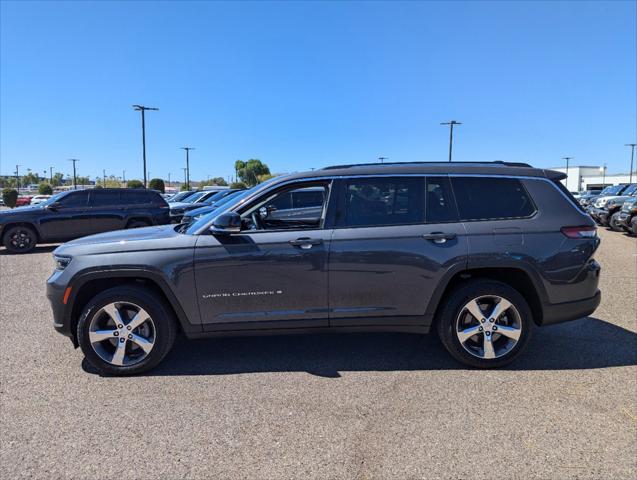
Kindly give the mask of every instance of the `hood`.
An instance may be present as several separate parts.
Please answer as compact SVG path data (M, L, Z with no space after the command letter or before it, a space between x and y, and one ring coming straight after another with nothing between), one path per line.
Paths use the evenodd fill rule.
M140 250L153 250L184 247L194 243L192 236L177 233L175 225L161 225L134 229L120 230L83 237L66 243L57 248L54 253L62 255L94 254L122 252Z
M28 205L26 206L16 207L13 209L0 211L0 220L6 216L20 215L39 212L38 213L42 212L43 207L38 205Z
M189 211L187 216L191 216L193 217L197 215L210 213L218 208L213 205L205 205L207 206L202 206Z

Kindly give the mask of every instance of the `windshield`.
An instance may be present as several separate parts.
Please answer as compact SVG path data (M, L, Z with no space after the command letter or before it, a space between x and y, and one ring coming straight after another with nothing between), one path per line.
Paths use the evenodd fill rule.
M65 192L60 192L53 195L51 197L44 201L38 204L38 206L43 207L44 207L58 201L69 193L71 191L63 191Z
M200 202L207 205L211 205L217 203L222 199L231 194L226 190L222 191L220 191L212 195L208 198Z
M630 196L634 195L637 191L637 184L632 184L621 194L623 195Z
M209 193L210 192L202 191L198 191L184 199L180 200L184 203L194 203L199 199L205 195Z
M274 177L249 189L240 191L234 196L222 205L220 205L211 212L192 223L187 226L187 230L182 233L193 234L196 232L212 220L216 216L229 210L233 207L243 202L247 197L251 196L254 192L263 188L278 180L281 180L281 177Z
M185 192L180 192L176 194L172 197L170 198L169 203L178 202L180 202L185 198L193 194L195 192L189 191L183 191Z
M602 192L600 196L604 196L615 195L619 192L624 188L624 185L616 185L614 186L606 187Z

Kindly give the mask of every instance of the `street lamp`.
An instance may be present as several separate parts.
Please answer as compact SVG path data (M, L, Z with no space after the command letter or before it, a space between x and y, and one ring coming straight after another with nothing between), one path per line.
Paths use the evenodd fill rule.
M463 123L452 120L448 122L442 122L441 125L449 125L450 127L449 151L449 155L448 160L450 163L452 160L452 153L453 137L453 133L454 125L460 125Z
M602 184L602 188L606 187L605 186L605 177L606 165L604 162L604 165L599 169L603 176Z
M566 159L566 174L565 172L566 177L565 181L565 185L567 188L568 190L568 175L569 165L569 161L575 157L570 157L566 156L568 157L562 157L565 161Z
M160 110L158 108L142 106L143 105L133 105L134 110L141 111L142 127L142 135L143 157L143 162L144 184L145 189L147 186L146 157L146 151L145 128L145 111L147 110L156 111Z
M185 169L186 177L186 185L188 190L190 190L190 186L189 165L189 152L190 150L194 150L194 147L179 147L184 150L185 150L186 154L186 171Z
M631 148L631 155L630 170L629 174L630 178L629 183L633 184L632 183L633 164L634 158L635 147L637 144L633 143L629 144L625 144L625 146L630 146Z
M73 162L73 189L75 189L77 188L76 181L76 162L80 160L76 159L69 159L69 161Z
M379 159L377 160L380 160L381 164L384 163L385 158L386 159L388 159L388 157L381 156L377 158Z

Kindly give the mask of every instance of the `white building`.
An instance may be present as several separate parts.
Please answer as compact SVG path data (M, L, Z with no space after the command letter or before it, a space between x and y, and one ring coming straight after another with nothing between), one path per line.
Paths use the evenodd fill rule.
M617 173L609 174L607 170L604 175L604 169L600 166L569 166L567 173L566 168L564 166L551 168L551 170L559 171L568 174L567 179L562 182L570 192L574 192L598 188L602 188L605 186L629 183L631 182L630 173ZM632 183L637 183L637 171L633 171L632 178Z

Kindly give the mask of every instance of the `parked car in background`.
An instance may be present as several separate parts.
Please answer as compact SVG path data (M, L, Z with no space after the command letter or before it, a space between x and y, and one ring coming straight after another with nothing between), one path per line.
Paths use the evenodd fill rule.
M602 189L589 189L591 190L578 191L580 192L573 193L573 197L579 201L579 199L590 196L599 195L597 194L601 193Z
M624 199L632 195L637 188L637 184L625 184L623 185L618 185L622 188L616 189L616 193L613 193L602 195L596 198L592 206L589 206L589 213L594 220L601 226L609 226L610 216L617 211L623 202ZM608 210L612 210L610 214Z
M612 194L612 192L619 186L613 185L615 186L608 186L596 193L593 190L589 193L581 195L577 200L585 209L596 199L600 196L608 194Z
M637 196L637 184L632 184L619 196L610 197L600 209L598 215L601 224L608 227L612 230L617 231L622 231L621 225L618 222L621 208L626 201L630 201Z
M61 242L88 235L115 230L165 224L169 223L169 206L157 191L138 189L92 189L90 190L73 190L57 194L38 205L7 211L0 212L0 239L7 250L13 253L25 253L30 251L39 243L52 243Z
M212 204L207 204L185 212L185 213L181 220L181 223L189 224L214 211L220 208L227 203L239 195L246 191L244 190L235 190L220 200L219 200Z
M198 190L191 190L189 191L184 191L177 193L170 198L169 203L181 202L182 201L188 197L198 192L196 191Z
M158 365L171 349L178 330L190 338L224 335L337 331L394 331L416 333L437 332L444 346L456 360L471 367L492 368L506 365L522 354L533 328L575 319L591 314L599 304L599 264L592 258L599 244L595 225L560 183L566 175L521 164L444 162L436 163L348 165L276 177L238 195L221 208L191 224L107 233L66 243L55 250L56 269L47 282L47 294L53 310L54 328L82 349L88 363L105 375L137 374Z
M30 204L31 205L37 205L47 200L52 196L50 195L36 195L31 199Z
M617 218L617 224L625 231L632 234L637 235L637 196L625 201L622 206L620 210L619 214Z
M182 202L178 202L170 203L170 211L171 221L174 223L180 223L184 214L189 211L193 210L205 205L209 206L237 190L238 189L229 189L228 188L221 190L204 190L200 191L195 194L188 197Z
M21 207L30 205L31 199L34 197L30 196L19 196L16 201L16 203L15 207Z

